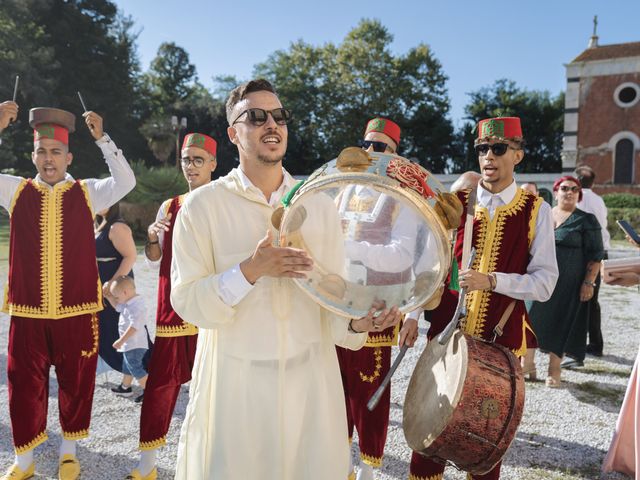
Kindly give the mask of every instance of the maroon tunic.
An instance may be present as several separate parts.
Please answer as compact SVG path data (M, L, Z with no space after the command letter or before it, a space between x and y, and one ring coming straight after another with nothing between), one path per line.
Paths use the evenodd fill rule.
M184 198L184 194L173 198L170 203L166 213L171 215L169 222L169 230L165 232L163 244L159 275L157 308L156 323L156 337L171 337L197 334L197 327L187 323L175 312L170 303L171 281L170 273L171 269L172 251L172 234L176 219Z
M165 444L168 431L181 385L190 380L195 356L198 328L184 321L173 309L170 302L171 281L170 270L172 255L172 234L178 212L184 199L183 195L172 199L165 214L171 214L169 230L165 232L160 266L156 323L156 339L149 366L149 374L145 390L140 421L140 430L139 449L144 450L155 449Z
M28 179L21 183L14 197L10 213L9 277L3 310L11 315L33 318L56 319L96 312L102 310L102 297L96 259L93 225L93 216L86 189L80 181L62 182L50 188Z

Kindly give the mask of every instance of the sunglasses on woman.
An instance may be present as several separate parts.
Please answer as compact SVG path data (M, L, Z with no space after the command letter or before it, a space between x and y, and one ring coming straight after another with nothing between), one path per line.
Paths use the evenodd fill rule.
M501 156L505 154L508 149L518 150L506 143L495 143L493 144L483 143L481 144L475 145L474 149L477 155L482 156L486 156L490 149L495 156Z
M271 110L266 110L259 108L250 108L239 114L233 122L232 126L239 122L241 117L246 114L249 122L256 126L261 126L266 123L269 113L277 125L286 125L291 120L292 116L291 111L284 108L278 108Z
M379 153L383 153L390 147L387 143L379 141L369 141L366 140L362 141L360 146L365 150L366 150L371 147L373 147L373 151Z
M559 188L559 190L563 192L567 192L571 191L571 192L575 193L579 192L580 188L581 187L575 186L571 186L561 185Z

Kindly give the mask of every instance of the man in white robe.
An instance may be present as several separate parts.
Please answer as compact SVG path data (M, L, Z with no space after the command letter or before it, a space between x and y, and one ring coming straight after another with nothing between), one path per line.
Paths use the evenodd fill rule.
M287 123L291 114L283 108L272 86L264 80L254 80L233 90L227 102L228 135L237 146L241 165L223 178L192 193L181 208L175 224L171 298L173 307L182 318L200 328L189 403L181 433L175 479L182 480L294 480L342 480L348 476L349 454L345 406L334 344L357 350L364 344L368 331L381 330L399 322L401 315L395 307L373 316L373 310L365 317L349 321L329 313L293 284L292 278L303 278L314 262L303 250L273 246L272 214L283 195L295 185L294 179L281 167L287 144ZM329 206L313 210L319 214L308 219L324 234L317 241L344 249L337 211Z

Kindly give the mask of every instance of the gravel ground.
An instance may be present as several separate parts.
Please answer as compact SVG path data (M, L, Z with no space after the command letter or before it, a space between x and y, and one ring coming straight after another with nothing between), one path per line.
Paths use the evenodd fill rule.
M601 358L587 357L584 368L564 372L565 388L547 389L543 382L527 383L525 411L519 431L504 460L502 479L506 480L541 479L598 479L615 480L629 477L618 474L600 475L600 467L610 442L625 389L640 342L637 315L640 299L637 289L604 286L600 292L605 340L605 356ZM116 397L110 390L120 379L116 373L99 374L96 385L90 438L78 442L78 452L85 480L110 480L123 478L136 462L140 406L130 398ZM406 479L411 455L402 434L402 401L412 370L425 344L423 334L415 348L408 353L393 379L391 419L384 463L376 475L377 480ZM36 449L37 479L57 479L57 447L61 439L57 410L57 384L52 371L49 401L48 441ZM5 313L0 316L0 471L13 462L13 455L7 397L6 354L9 321ZM159 454L159 480L172 479L179 429L186 408L188 392L183 386L168 437L168 444ZM156 274L148 269L140 255L136 268L136 279L139 291L147 298L150 320L154 315ZM547 362L543 355L537 355L538 375L544 378ZM444 478L459 480L466 478L462 473L448 468ZM0 265L0 287L4 289L7 265ZM357 442L354 441L353 454L357 455ZM426 324L421 323L421 332L425 332Z

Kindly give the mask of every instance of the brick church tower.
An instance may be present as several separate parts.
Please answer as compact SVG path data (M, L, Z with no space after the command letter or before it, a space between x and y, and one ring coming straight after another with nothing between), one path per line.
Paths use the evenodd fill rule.
M567 85L566 89L562 162L563 172L571 172L578 164L587 164L596 171L595 191L600 194L616 192L626 192L640 194L640 107L640 42L599 46L596 34L597 19L594 19L594 32L587 49L566 66Z

